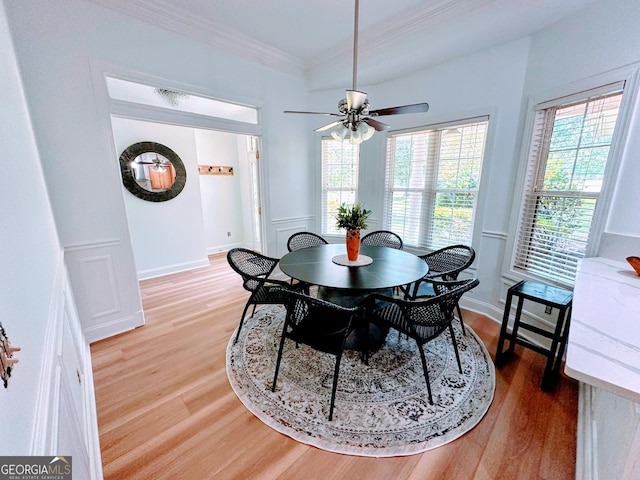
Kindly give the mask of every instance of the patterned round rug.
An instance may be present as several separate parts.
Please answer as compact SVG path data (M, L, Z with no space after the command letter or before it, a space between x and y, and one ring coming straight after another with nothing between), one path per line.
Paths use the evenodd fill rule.
M264 306L246 320L237 344L233 345L234 331L227 349L227 374L233 390L248 409L268 426L298 441L329 451L345 454L380 457L408 455L424 452L452 441L472 429L482 419L492 402L495 388L495 370L489 354L481 341L470 327L466 326L466 335L462 334L458 321L454 322L463 373L459 373L450 337L447 332L425 345L434 404L429 404L419 353L414 341L391 330L384 345L369 357L369 365L365 365L356 351L345 351L340 368L333 420L327 420L335 357L316 351L305 345L296 346L292 341L286 340L276 391L272 392L271 387L285 312L282 306Z

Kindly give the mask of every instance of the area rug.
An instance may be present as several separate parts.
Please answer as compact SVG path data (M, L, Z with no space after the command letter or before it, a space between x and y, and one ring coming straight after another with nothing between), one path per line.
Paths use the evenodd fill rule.
M286 340L275 393L271 388L285 312L282 306L264 306L246 320L237 343L233 345L234 331L227 348L227 374L233 390L249 411L270 427L300 442L336 453L377 457L401 456L421 453L455 440L476 426L486 413L493 399L495 387L495 369L486 348L470 327L466 325L466 335L461 332L457 321L455 327L463 373L459 373L451 340L446 332L425 347L434 403L429 403L420 357L415 342L391 330L384 345L370 357L369 364L365 365L356 351L345 351L341 365L333 418L327 421L335 357Z

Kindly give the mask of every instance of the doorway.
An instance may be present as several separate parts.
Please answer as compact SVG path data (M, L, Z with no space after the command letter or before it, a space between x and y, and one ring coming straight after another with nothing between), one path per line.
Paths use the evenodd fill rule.
M119 154L132 144L141 141L157 142L169 147L179 155L187 171L185 187L179 195L167 202L148 202L134 196L123 189L128 223L138 279L150 278L208 265L208 255L226 251L237 246L262 250L262 232L259 154L259 137L249 135L160 123L112 115L112 129L116 150ZM200 174L201 168L209 166L221 167L225 174Z
M137 274L140 279L168 274L208 264L208 255L240 246L261 251L263 237L261 173L259 162L259 142L261 131L257 107L219 100L176 89L160 88L148 83L142 83L106 76L106 84L111 103L111 122L117 155L134 143L145 141L159 143L177 152L188 171L185 186L179 195L165 202L150 202L135 198L123 190Z

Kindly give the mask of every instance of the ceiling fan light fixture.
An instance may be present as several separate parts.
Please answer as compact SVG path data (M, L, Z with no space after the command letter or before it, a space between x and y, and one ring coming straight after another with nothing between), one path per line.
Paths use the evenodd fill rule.
M333 128L330 133L333 138L337 141L343 142L348 139L349 143L353 145L357 145L371 138L375 132L374 128L364 122L358 122L349 124L342 123Z
M365 141L369 139L374 135L375 131L375 129L369 125L363 122L362 121L358 127L359 130L362 130L362 141Z
M363 141L361 132L356 128L356 129L351 131L350 133L349 140L350 144L355 145L359 145Z
M349 129L343 124L338 124L331 132L331 136L337 141L343 142L349 131Z

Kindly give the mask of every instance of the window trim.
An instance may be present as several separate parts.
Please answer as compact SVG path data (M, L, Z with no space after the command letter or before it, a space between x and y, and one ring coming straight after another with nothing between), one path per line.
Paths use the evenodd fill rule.
M618 83L625 84L618 117L618 124L612 140L604 179L590 229L590 236L585 256L593 256L599 249L609 213L612 207L613 197L628 139L630 125L633 118L633 109L638 100L640 81L640 62L632 65L564 85L548 91L530 96L528 100L519 157L518 173L515 179L514 202L518 202L518 208L512 208L503 264L502 275L503 281L510 283L524 279L536 280L566 288L567 284L556 281L514 268L517 245L517 238L526 192L526 179L529 157L533 140L533 133L537 108L557 103L559 99L569 100L577 96L584 98L585 92L589 92Z
M388 151L390 138L395 136L406 135L428 131L444 130L450 127L487 122L484 144L484 151L479 175L480 179L476 193L475 205L473 214L471 235L468 244L473 245L478 243L482 233L482 226L486 202L486 192L488 181L482 181L488 177L488 170L491 162L486 160L492 156L494 150L493 145L494 127L496 112L489 112L485 110L471 115L467 114L453 120L440 121L424 125L388 131L383 154L384 158L383 207L383 216L382 223L387 230L391 220L389 206L387 199L388 193L387 189L388 157ZM431 246L418 246L406 244L405 249L419 253L435 250ZM432 227L432 223L427 226L430 233ZM432 174L437 173L437 168L433 168Z

